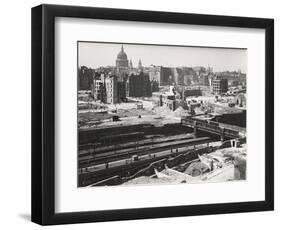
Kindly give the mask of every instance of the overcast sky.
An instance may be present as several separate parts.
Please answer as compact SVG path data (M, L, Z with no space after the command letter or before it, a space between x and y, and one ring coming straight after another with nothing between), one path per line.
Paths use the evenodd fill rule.
M141 59L143 66L158 65L174 67L181 66L185 66L192 67L196 66L213 67L213 71L224 71L228 70L231 71L240 69L245 74L247 70L247 50L243 49L206 48L198 47L187 47L165 46L142 45L128 44L123 44L124 48L129 60L132 59L133 65L135 68L138 64L139 59ZM104 43L84 42L79 42L78 62L79 66L85 66L95 68L102 66L115 66L116 58L121 49L121 44Z

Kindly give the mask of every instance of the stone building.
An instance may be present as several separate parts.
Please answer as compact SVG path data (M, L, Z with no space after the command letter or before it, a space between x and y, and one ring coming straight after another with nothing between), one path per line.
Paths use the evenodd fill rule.
M185 85L187 86L193 83L198 81L198 77L193 69L189 67L168 67L158 66L154 66L150 68L149 73L150 81L156 81L158 82L160 86L165 86L177 84L175 85Z
M149 70L149 78L151 82L154 81L160 83L161 71L161 66L151 66Z
M201 74L201 76L200 74L198 78L199 84L199 85L206 86L210 86L210 79L209 81L210 75L208 74Z
M121 102L127 101L126 100L126 82L125 80L123 81L117 81L117 91L118 103Z
M184 73L182 68L172 68L171 71L172 69L173 82L177 85L183 85L184 81Z
M129 69L129 62L127 56L127 55L124 50L123 45L121 46L121 50L118 54L116 60L116 75L118 76L118 80L123 80L127 75L128 77Z
M80 66L82 67L78 69L78 89L81 90L91 90L91 85L92 85L95 72L94 69L89 68L85 66Z
M190 67L182 67L183 71L183 84L186 86L190 86L190 85L195 83L197 75L195 71L196 70L192 70L194 69Z
M160 78L160 83L159 81L160 86L163 86L172 85L174 82L172 70L172 68L166 67L161 67Z
M173 111L176 109L176 101L175 94L170 92L164 92L166 93L160 92L153 92L152 95L152 99L154 103L158 106L163 106L168 108Z
M221 76L216 76L212 81L212 89L214 94L219 95L227 92L228 90L228 80L225 78L219 77Z
M103 81L100 79L94 79L92 86L92 95L95 100L99 100L103 101L103 99L105 95L105 88L104 81Z
M196 89L185 89L184 92L184 98L188 97L201 96L202 96L202 90L201 92L200 88Z
M128 79L127 94L127 96L132 97L151 97L152 93L151 92L151 83L149 79L149 75L145 74L142 72L138 73L140 74L131 74Z
M119 103L120 101L118 97L118 92L117 77L115 76L107 76L105 79L105 81L106 95L104 103L112 104Z
M172 68L168 67L158 66L154 66L149 69L149 77L150 81L155 81L159 83L159 86L165 86L172 85L174 82L173 72Z

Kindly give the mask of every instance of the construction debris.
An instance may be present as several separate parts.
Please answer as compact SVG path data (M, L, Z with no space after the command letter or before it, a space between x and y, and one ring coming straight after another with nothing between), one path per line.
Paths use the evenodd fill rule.
M144 176L138 177L124 183L124 185L158 183L162 184L187 183L214 182L222 182L236 180L246 180L246 145L244 145L240 148L236 148L232 147L223 149L219 149L209 154L198 155L198 159L190 163L186 164L184 163L179 166L173 168L169 168L166 164L164 170L158 171L155 167L154 170L155 174L151 176ZM185 170L181 169L185 166ZM180 168L182 172L178 171Z

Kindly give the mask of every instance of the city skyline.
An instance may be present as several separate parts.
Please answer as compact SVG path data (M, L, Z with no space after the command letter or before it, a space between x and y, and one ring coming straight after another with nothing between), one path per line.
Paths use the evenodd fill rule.
M153 65L160 66L175 67L186 66L190 67L201 66L213 68L213 72L232 71L240 70L244 73L247 73L247 50L245 49L222 48L200 47L174 46L135 44L117 43L78 42L78 63L79 67L84 66L95 69L104 66L115 66L116 56L120 52L122 44L129 61L132 60L134 67L137 67L139 60L141 60L142 64L147 67Z

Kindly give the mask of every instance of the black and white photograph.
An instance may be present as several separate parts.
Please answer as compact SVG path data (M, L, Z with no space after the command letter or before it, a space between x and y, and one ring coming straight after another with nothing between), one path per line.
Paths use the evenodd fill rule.
M166 224L175 217L190 216L184 226L192 224L192 228L237 227L227 216L232 213L260 212L256 215L245 214L237 223L250 223L245 227L251 226L257 219L263 220L257 215L267 216L264 226L272 221L270 215L261 215L261 211L274 211L274 79L274 18L243 14L243 7L224 15L222 10L219 15L208 14L185 7L186 11L176 10L177 4L171 2L171 7L162 9L150 1L149 9L137 9L125 5L120 8L110 7L73 6L42 4L32 8L31 39L31 212L31 221L41 225L48 225L130 220L161 218L155 224L170 229L179 224ZM17 89L13 91L6 83L7 92L5 100L10 103L9 96L19 96ZM192 216L211 215L208 220L195 222ZM10 128L10 122L3 122L8 124L13 136L10 146L15 146L15 129ZM226 214L223 221L218 214ZM14 113L17 118L22 116L18 113ZM13 124L17 124L15 117Z
M234 181L247 180L247 144L246 140L247 78L247 49L242 47L204 47L149 44L111 43L90 41L77 41L77 111L77 120L78 144L77 155L78 187L156 185L164 184L201 183L230 183Z

